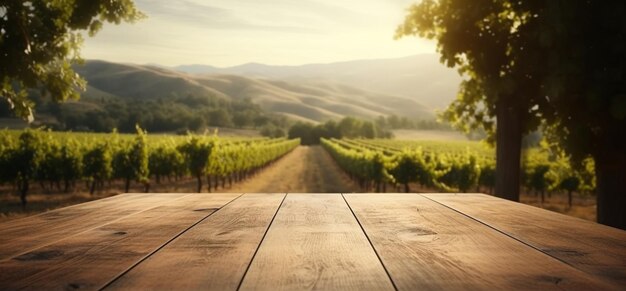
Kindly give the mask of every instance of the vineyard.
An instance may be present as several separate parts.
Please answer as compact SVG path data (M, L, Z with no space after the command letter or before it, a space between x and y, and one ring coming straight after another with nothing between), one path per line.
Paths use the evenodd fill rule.
M194 179L194 191L212 191L245 179L297 147L300 140L257 138L224 138L213 135L149 135L138 127L136 134L121 134L67 133L38 130L0 131L0 183L11 186L12 192L19 193L23 206L27 201L27 196L34 183L44 191L70 192L81 191L92 193L106 189L118 181L126 193L133 182L142 187L144 192L149 192L151 184ZM334 160L363 191L389 192L398 191L411 192L411 185L429 191L452 192L493 192L495 181L495 154L492 148L481 143L468 141L410 141L383 139L322 139L322 145ZM567 192L571 201L572 192L593 193L595 186L594 164L589 159L575 169L567 156L546 146L526 149L523 156L523 186L527 192L543 196L555 192Z
M344 171L366 191L386 192L389 185L397 187L401 185L406 193L410 191L410 184L415 183L423 188L449 192L466 192L471 191L492 193L495 183L495 153L493 149L478 142L462 141L405 141L382 139L367 140L361 139L322 139L322 144ZM523 185L528 193L541 194L542 201L546 193L561 191L568 192L570 207L572 192L593 193L595 186L594 166L592 160L585 160L580 167L573 168L568 157L560 151L551 150L548 146L527 149L523 155Z
M149 135L139 127L136 135L73 133L60 133L40 130L8 131L0 131L0 184L10 184L19 194L24 207L27 202L27 197L31 183L37 183L44 189L54 189L66 192L73 191L83 183L90 193L108 187L114 181L123 181L127 193L132 182L142 183L145 192L149 192L151 182L160 183L163 178L169 181L193 177L197 183L196 191L201 192L205 180L207 191L243 180L297 147L301 142L296 139L264 139L220 138L215 135L191 135L183 136Z

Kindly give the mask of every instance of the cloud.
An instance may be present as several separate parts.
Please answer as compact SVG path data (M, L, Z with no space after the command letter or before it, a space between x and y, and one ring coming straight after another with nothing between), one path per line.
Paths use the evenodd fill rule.
M220 66L230 66L248 62L258 62L282 65L331 62L355 59L398 57L423 52L435 52L435 45L416 39L393 40L393 32L404 16L405 9L413 0L192 0L134 0L137 7L148 15L148 19L132 24L108 25L94 38L87 38L84 48L84 57L135 63L156 63L168 65L176 65L188 63L202 63Z
M168 1L143 0L136 3L148 16L180 24L184 24L197 28L219 30L245 30L296 33L319 33L317 29L307 27L290 25L273 25L256 23L241 16L233 9L229 9L203 4L188 0Z

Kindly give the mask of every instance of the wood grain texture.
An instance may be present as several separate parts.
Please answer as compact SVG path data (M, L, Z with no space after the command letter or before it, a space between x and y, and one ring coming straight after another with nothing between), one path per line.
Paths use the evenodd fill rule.
M396 194L374 195L345 194L346 199L371 240L395 284L399 290L445 289L464 290L509 290L580 289L584 290L608 288L590 276L459 213L417 194Z
M241 285L241 290L308 290L312 289L323 290L393 290L392 284L366 237L340 194L288 194L276 216L251 265Z
M47 212L41 214L11 221L0 224L0 260L5 260L50 243L67 238L78 233L110 223L115 220L158 206L166 202L183 197L185 194L123 194L115 196Z
M106 225L86 231L74 236L14 258L0 262L0 289L16 289L20 288L31 289L94 289L99 288L149 254L160 247L172 238L209 215L220 207L239 196L238 194L191 194L162 205L124 218Z
M111 284L107 289L134 290L156 289L165 290L236 290L261 241L285 194L245 194L192 228Z
M518 203L514 203L494 197L482 194L433 194L424 196L463 213L505 233L569 264L576 268L610 282L623 289L626 284L626 231L621 230L572 217L548 211L535 207Z

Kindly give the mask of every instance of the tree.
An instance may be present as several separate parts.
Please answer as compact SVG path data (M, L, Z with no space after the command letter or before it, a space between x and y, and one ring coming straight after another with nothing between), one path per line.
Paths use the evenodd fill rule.
M260 130L260 134L263 136L273 138L277 138L283 137L287 136L283 129L279 128L275 126L267 125L269 126L263 126Z
M572 206L572 194L573 192L578 190L580 185L580 178L574 175L565 178L560 182L559 187L559 188L567 191L568 195L568 205L570 209Z
M626 19L623 15L626 10L626 3L622 1L576 1L556 0L545 2L545 8L538 17L542 22L540 43L547 61L543 66L547 71L545 94L549 96L552 114L544 114L551 127L551 136L557 140L573 158L577 165L590 155L595 161L597 203L598 207L597 218L598 222L626 230L626 157L626 138L624 134L626 127L626 49Z
M288 138L291 139L299 138L302 145L311 145L319 143L319 138L314 137L313 131L314 127L311 123L298 122L291 127L288 132Z
M116 173L116 177L124 179L125 183L125 192L129 191L131 181L135 180L145 185L144 191L147 192L149 189L149 156L147 147L146 132L136 125L137 134L132 142L120 145L115 154L113 160L114 168Z
M361 124L361 136L363 136L365 138L372 139L377 137L376 127L375 126L373 122L369 121L366 121Z
M83 157L83 174L91 183L90 190L90 194L94 193L97 185L102 186L105 180L109 179L113 175L111 145L107 142L100 142L92 147L92 148L86 151Z
M392 174L396 181L404 186L404 190L407 194L410 192L409 183L418 181L419 170L418 168L419 164L420 154L413 151L404 150L403 152L395 157L395 162L394 166L392 170Z
M459 66L469 78L463 83L459 99L447 110L446 117L462 125L490 129L493 125L490 119L495 116L497 121L497 151L496 194L514 198L510 193L516 192L519 167L515 165L519 133L533 129L543 120L547 128L572 157L575 165L589 156L594 158L597 180L598 222L626 229L626 176L626 138L623 133L626 123L626 45L626 21L623 16L626 6L623 1L496 1L426 0L412 7L404 25L399 28L398 35L418 34L438 41L442 60L450 66Z
M208 141L201 139L197 137L191 136L184 144L180 145L178 149L183 155L187 164L189 171L197 180L197 192L201 192L202 186L202 178L206 171L209 158L215 146L215 140L211 139Z
M490 164L486 164L481 168L480 175L478 181L478 185L484 187L488 188L488 193L492 193L495 186L495 169L494 165Z
M254 116L257 113L251 110L244 110L246 111L239 112L235 112L232 119L234 126L238 128L242 128L254 124Z
M526 51L537 52L524 46L526 42L535 35L532 5L522 1L454 0L425 0L418 4L411 6L404 22L397 30L397 37L416 35L437 40L441 61L450 67L457 67L467 78L462 82L458 99L451 104L443 116L468 132L472 129L483 128L496 138L496 196L519 202L521 142L523 134L536 128L539 123L535 106L542 102L539 92L540 87L536 75L537 68L530 60L540 59L538 55L530 55Z
M61 166L62 178L64 182L64 192L69 192L70 188L73 188L76 180L82 176L83 164L83 153L80 144L74 139L70 139L62 146L60 155L61 157Z
M33 120L32 112L33 102L27 96L27 89L38 89L49 94L54 101L60 101L79 98L79 93L76 88L85 89L85 81L73 71L72 65L82 61L79 55L83 31L92 36L97 33L105 22L118 24L123 21L133 22L145 16L135 8L132 0L78 0L58 1L33 0L29 1L0 1L0 64L0 97L6 100L17 115Z
M220 108L211 112L209 115L209 119L208 123L213 126L226 127L232 127L233 125L232 119L229 113L224 109Z
M545 203L545 193L547 189L548 191L549 185L553 182L547 176L547 174L550 170L550 165L546 164L538 164L531 168L528 179L528 184L532 190L536 193L541 193L541 203Z
M338 124L338 128L342 136L345 137L350 138L354 138L360 136L361 126L362 122L359 120L355 118L351 117L344 117Z
M15 151L12 159L11 168L14 170L21 202L24 209L27 203L27 196L29 189L30 182L38 171L45 158L44 148L42 145L44 138L40 130L30 130L28 129L20 134L18 146Z

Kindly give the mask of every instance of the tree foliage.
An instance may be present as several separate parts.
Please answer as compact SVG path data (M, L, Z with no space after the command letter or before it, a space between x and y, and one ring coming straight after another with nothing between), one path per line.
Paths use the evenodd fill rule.
M626 215L623 210L626 205L626 177L626 139L623 134L626 123L626 92L624 88L626 81L626 21L623 16L626 6L623 1L575 1L561 0L549 1L425 0L410 8L404 24L399 27L397 36L416 35L437 40L442 61L449 66L457 66L466 77L457 98L443 116L464 129L482 127L493 133L496 124L498 150L504 149L508 158L498 154L496 177L503 177L517 170L513 162L519 136L543 123L543 129L565 149L577 166L590 155L595 161L598 198L598 221L626 229ZM542 176L543 168L537 167L536 177ZM512 166L500 169L502 161ZM515 174L507 182L514 182Z
M208 161L216 141L214 140L205 141L197 137L192 136L183 144L178 147L179 150L183 155L188 168L190 172L197 180L197 192L201 192L202 186L202 178L204 177Z
M450 67L456 67L465 78L460 87L458 97L443 115L464 130L483 128L490 134L495 134L496 104L505 101L522 110L524 120L535 121L525 127L525 132L533 129L539 124L530 117L536 114L531 108L537 104L538 88L535 78L535 67L528 63L529 59L523 51L529 51L528 38L532 37L532 31L534 16L527 2L517 1L500 1L426 0L410 7L404 23L397 28L396 37L415 35L436 40L438 44L437 48L443 63Z
M360 138L390 138L392 133L380 127L378 124L371 121L362 120L352 117L345 117L338 122L331 120L321 124L315 125L303 122L299 122L291 126L288 132L289 138L300 138L303 145L319 144L321 138Z
M83 39L83 33L93 36L101 29L104 23L133 22L145 16L135 8L132 0L78 0L56 1L39 0L23 1L7 1L0 2L0 64L0 94L10 105L17 115L32 119L32 101L27 98L29 88L49 94L54 101L63 101L69 99L77 99L80 95L78 89L85 89L85 81L73 71L72 64L81 63L80 50Z
M519 180L521 145L522 136L537 128L540 122L539 106L545 104L545 98L541 96L536 62L540 59L537 51L532 49L537 45L528 41L536 36L536 18L534 2L514 1L505 0L501 1L426 0L410 7L404 23L397 30L397 37L415 35L437 40L441 61L450 67L457 67L466 78L461 84L458 97L442 115L456 126L466 131L484 129L492 139L497 138L496 195L513 200L519 200Z

